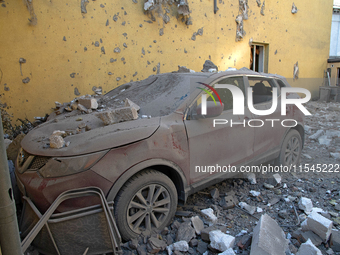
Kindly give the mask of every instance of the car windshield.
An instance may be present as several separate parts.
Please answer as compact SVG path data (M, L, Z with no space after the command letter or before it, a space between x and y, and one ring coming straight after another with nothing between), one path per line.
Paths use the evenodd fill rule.
M144 80L127 83L112 90L103 96L103 98L98 102L106 107L116 108L123 107L126 97L141 107L139 113L142 115L147 115L152 117L165 116L176 110L183 101L189 97L190 89L190 83L191 79L202 79L202 81L208 76L200 73L165 73L167 74L153 75Z

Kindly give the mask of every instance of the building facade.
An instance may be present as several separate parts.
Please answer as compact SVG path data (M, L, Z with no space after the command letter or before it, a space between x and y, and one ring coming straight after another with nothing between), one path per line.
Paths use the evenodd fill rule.
M180 1L168 0L158 1L128 0L124 1L88 0L61 1L49 0L26 0L26 4L22 1L3 1L0 5L0 63L1 103L7 105L7 111L13 115L13 119L27 117L30 121L35 116L42 116L51 111L55 101L66 102L80 95L93 94L93 89L101 87L104 93L131 80L142 80L155 73L176 71L179 65L198 71L202 69L204 61L209 59L217 65L219 70L225 70L229 67L238 68L246 67L259 71L279 74L293 79L294 71L298 71L298 78L291 82L291 86L306 87L316 96L327 65L330 48L330 35L332 19L332 0L318 1L299 0L293 5L293 1L235 0L218 0L216 8L213 1ZM311 78L314 82L303 82L304 78Z

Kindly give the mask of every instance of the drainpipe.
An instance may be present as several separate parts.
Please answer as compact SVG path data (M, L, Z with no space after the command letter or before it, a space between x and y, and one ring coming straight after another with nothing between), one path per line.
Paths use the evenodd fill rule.
M0 189L0 243L2 255L22 255L21 243L18 226L16 212L15 202L12 188L10 178L5 145L4 140L2 121L0 123ZM1 113L0 114L0 120L2 120Z
M214 0L214 14L218 13L217 12L217 0Z

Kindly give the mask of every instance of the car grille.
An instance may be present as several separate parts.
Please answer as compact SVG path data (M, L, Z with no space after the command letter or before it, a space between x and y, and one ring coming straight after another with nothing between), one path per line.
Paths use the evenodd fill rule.
M35 170L35 169L37 170L44 166L50 158L51 157L36 156L33 160L28 169L31 170Z
M26 169L22 169L23 171L30 170L38 170L46 164L51 157L39 156L35 156L31 154L30 154L22 149L21 150L18 157L20 162L20 156L21 158L20 167L22 167L24 165L28 158L33 156L33 158L32 162L28 165Z

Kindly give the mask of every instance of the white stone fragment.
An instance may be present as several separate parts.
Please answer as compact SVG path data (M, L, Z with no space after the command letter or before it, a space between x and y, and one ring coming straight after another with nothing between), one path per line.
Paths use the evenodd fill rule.
M254 197L256 197L260 195L261 193L258 191L250 190L249 193Z
M279 184L280 184L282 180L281 176L280 175L276 173L276 174L273 175L273 177L278 185Z
M148 1L144 3L144 10L149 10L154 4L154 0L148 0Z
M217 250L221 251L225 251L228 249L234 247L235 237L232 236L224 233L219 230L215 230L210 232L209 233L209 237L211 244L210 242L211 247Z
M212 225L217 222L217 218L214 214L214 212L212 208L209 208L201 210L201 212L205 221L210 225Z
M189 246L187 242L183 240L181 241L179 241L170 245L166 247L168 254L170 255L174 252L172 251L176 251L187 252L189 250Z
M218 255L236 255L233 249L231 248L228 249L221 253L218 253Z
M240 202L239 205L242 209L244 209L250 213L250 214L254 214L256 210L256 207L254 206L248 205L248 204L244 202Z
M330 152L330 155L334 158L339 159L340 157L340 153L339 152L335 153Z
M247 231L245 230L241 230L240 233L239 233L235 236L237 237L241 236L247 233Z
M259 207L257 207L256 212L258 213L262 213L263 211L263 209Z
M204 229L204 225L203 221L198 217L200 216L194 216L196 217L192 217L191 220L193 226L197 235L200 235L202 230Z
M249 173L247 176L248 181L252 184L256 184L256 177L254 173Z
M306 242L302 244L301 245L296 255L322 255L321 251L314 245L310 239L308 239L307 242Z
M126 98L125 101L125 107L132 107L136 109L136 111L139 111L140 110L140 106L130 100L131 99Z
M309 139L314 140L318 139L323 133L324 135L324 131L322 130L318 130L318 131L309 137Z
M305 197L301 197L301 198L298 204L299 205L299 209L300 209L308 213L309 212L311 212L313 207L313 203L312 203L311 199Z
M333 223L332 221L319 214L319 213L314 212L310 214L307 218L301 225L303 231L310 230L312 231L320 237L323 241L323 242L327 242L331 233L332 229Z
M324 145L329 146L331 143L332 139L328 139L327 136L322 136L318 138L318 141L320 145Z
M173 245L173 251L177 251L186 252L189 250L189 246L187 242L183 240L181 241L175 242Z

